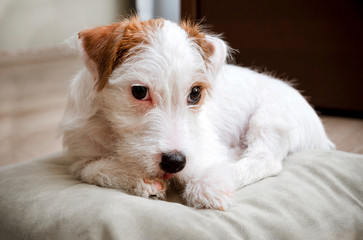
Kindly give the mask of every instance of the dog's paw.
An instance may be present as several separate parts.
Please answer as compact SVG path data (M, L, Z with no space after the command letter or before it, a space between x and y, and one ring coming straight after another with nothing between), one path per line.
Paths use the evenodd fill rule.
M221 210L227 210L230 206L235 188L232 180L229 175L223 176L223 177L215 172L209 172L195 181L192 181L186 184L183 196L188 206L199 208L203 208Z
M206 183L191 183L187 184L184 192L183 197L186 201L187 205L192 207L199 208L203 208L221 210L227 210L230 206L232 199L232 192L226 189L222 186L217 186Z
M141 194L136 194L146 198L161 199L165 199L166 190L167 188L167 184L163 179L155 178L154 179L144 178L140 184L141 189L139 189L139 192L141 192Z

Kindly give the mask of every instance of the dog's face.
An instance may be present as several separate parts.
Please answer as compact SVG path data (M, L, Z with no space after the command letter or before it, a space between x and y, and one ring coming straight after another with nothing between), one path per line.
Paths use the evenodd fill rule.
M167 179L177 172L181 171L191 158L197 151L195 143L199 141L199 133L203 130L199 120L201 111L210 91L213 87L214 79L226 56L226 45L219 39L200 32L198 26L185 22L179 25L161 19L142 22L135 18L108 26L85 30L79 33L80 46L85 64L95 79L93 93L96 99L93 103L97 113L105 124L111 129L112 143L113 154L120 156L120 160L128 164L132 172L147 177L163 177Z

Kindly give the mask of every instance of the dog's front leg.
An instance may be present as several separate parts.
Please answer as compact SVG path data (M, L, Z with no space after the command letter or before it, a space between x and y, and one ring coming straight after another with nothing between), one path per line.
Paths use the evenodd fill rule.
M184 191L182 196L188 206L199 208L205 208L223 210L227 210L231 203L233 195L236 188L232 177L233 173L232 164L222 160L223 156L223 150L217 148L207 151L203 151L198 154L195 159L189 159L189 165L179 174L177 176L184 186Z
M235 182L238 187L242 187L253 183L265 178L279 174L282 168L282 164L289 151L290 144L289 135L290 130L288 120L277 117L275 118L267 116L274 116L273 113L269 113L267 109L266 111L261 111L254 115L249 122L248 131L246 135L247 143L247 147L240 160L239 160L233 164Z
M81 181L103 187L119 189L131 194L147 198L149 197L161 199L165 199L165 195L167 184L163 179L156 178L150 179L135 175L130 175L130 173L135 171L129 171L120 160L114 157L107 157L92 161L88 160L82 160L75 162L71 165L71 170Z
M182 196L186 202L188 206L199 208L205 208L223 210L227 210L231 203L233 194L235 190L235 186L233 181L231 177L232 176L232 172L228 165L216 165L200 171L199 173L190 178L188 182L186 182L184 192Z

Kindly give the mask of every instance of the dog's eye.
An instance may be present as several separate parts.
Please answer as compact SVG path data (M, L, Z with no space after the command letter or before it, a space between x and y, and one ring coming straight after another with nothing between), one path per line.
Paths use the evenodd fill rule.
M139 85L135 85L131 87L132 94L136 99L141 100L148 100L148 88L144 86Z
M190 93L188 97L188 103L189 105L193 105L197 104L200 100L201 98L201 94L202 90L200 86L196 86L192 88Z

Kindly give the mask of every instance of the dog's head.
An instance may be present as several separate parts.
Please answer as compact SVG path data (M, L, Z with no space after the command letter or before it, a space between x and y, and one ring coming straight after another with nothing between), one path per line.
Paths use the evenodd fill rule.
M97 119L97 124L107 126L107 132L92 133L93 141L100 145L104 144L104 150L108 147L124 161L146 174L157 177L163 172L165 178L182 169L192 154L196 151L194 143L200 140L197 133L201 131L200 114L219 70L225 61L227 53L227 45L217 37L203 32L198 24L194 24L188 21L177 24L161 19L152 20L141 22L136 16L114 24L81 31L78 35L78 45L89 75L93 79L81 80L89 82L78 85L77 91L84 91L78 95L87 96L87 100L79 98L70 107L88 105L89 118ZM78 111L73 109L72 113L75 118ZM77 105L77 101L84 102ZM84 87L86 84L93 87Z

